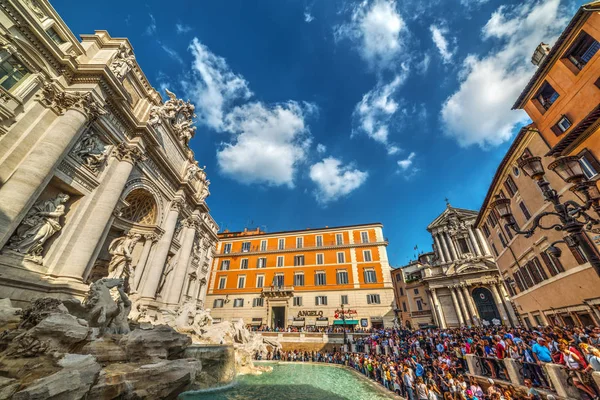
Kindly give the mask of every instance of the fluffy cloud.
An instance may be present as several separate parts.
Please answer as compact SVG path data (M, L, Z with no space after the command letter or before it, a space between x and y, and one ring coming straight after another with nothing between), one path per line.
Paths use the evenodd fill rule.
M304 14L304 18L305 22L309 23L313 21L315 19L313 15L307 9Z
M411 178L417 174L420 170L414 164L414 160L416 156L416 152L411 152L407 158L397 161L399 168L397 172L403 176L407 180Z
M414 157L417 155L413 152L411 152L407 158L402 160L400 160L397 162L399 167L404 171L408 170L412 165L413 163Z
M294 187L294 176L297 165L305 159L310 146L311 140L304 121L306 113L311 113L312 107L290 102L269 107L261 103L256 102L234 108L226 117L224 123L224 129L234 135L232 143L223 144L221 149L217 153L217 160L221 171L242 183L265 183L269 185L286 185L290 187Z
M446 129L445 133L449 136L455 138L461 146L478 145L484 147L498 145L509 140L516 125L527 122L528 118L522 111L511 111L511 106L534 72L534 68L530 62L531 55L539 43L555 40L567 21L566 16L560 9L560 0L547 0L543 1L529 0L515 7L502 6L495 11L483 29L483 35L486 40L494 40L498 42L493 51L483 57L468 55L459 74L460 88L446 100L441 111L441 117Z
M327 149L326 146L320 143L318 143L316 148L317 152L323 154L321 153L325 153Z
M252 95L247 81L242 77L232 72L225 59L214 54L195 37L189 47L194 58L193 65L193 80L181 82L186 91L194 100L200 121L216 130L222 130L225 111L236 101L249 99Z
M346 38L351 40L358 46L361 55L371 67L376 69L394 67L392 60L402 51L404 40L403 34L406 30L405 22L398 11L394 0L375 0L370 2L365 0L352 8L351 20L347 23L334 27L334 36L337 41Z
M145 34L150 36L156 33L157 27L156 21L154 16L151 14L149 14L150 20L150 24L146 27Z
M446 36L448 33L448 29L443 26L430 25L430 31L432 35L432 39L437 48L444 64L450 63L455 51L450 48L450 44Z
M368 173L357 169L351 165L343 165L341 161L332 157L328 157L314 164L310 168L310 179L317 185L317 189L314 193L317 201L323 204L336 200L347 195L361 186L367 179Z
M192 29L190 26L179 23L176 23L175 28L176 26L176 32L179 34L183 34L191 31Z
M158 42L159 46L168 54L170 58L171 58L175 61L181 64L185 63L177 51L173 49L159 41Z

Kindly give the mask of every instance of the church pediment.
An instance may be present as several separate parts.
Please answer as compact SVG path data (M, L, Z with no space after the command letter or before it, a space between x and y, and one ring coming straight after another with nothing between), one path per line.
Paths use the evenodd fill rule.
M477 218L478 212L476 211L466 209L456 208L448 205L446 209L435 219L431 222L427 228L429 232L430 231L436 228L445 227L449 227L454 229L458 229L462 226L465 226L465 221Z
M486 261L474 261L476 262L471 262L455 264L449 267L445 273L448 276L456 274L473 273L492 270L495 269L495 265L491 264Z

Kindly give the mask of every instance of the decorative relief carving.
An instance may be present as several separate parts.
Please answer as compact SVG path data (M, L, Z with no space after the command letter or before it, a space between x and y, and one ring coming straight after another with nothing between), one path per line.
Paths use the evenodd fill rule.
M60 219L65 213L65 203L70 199L67 194L61 193L53 199L37 202L27 214L9 241L7 247L12 250L25 255L30 260L42 264L42 253L44 249L44 244L57 232L61 230L62 226Z
M79 92L66 92L51 82L43 82L42 89L39 98L40 102L46 106L53 109L57 113L62 114L68 109L74 108L84 112L90 120L94 120L99 116L107 113L99 103L95 101L90 92L83 93Z
M130 145L126 143L121 143L115 147L113 151L113 156L116 157L120 161L125 161L134 164L147 159L147 157L142 151L139 147Z
M43 20L47 18L47 17L46 13L41 9L37 0L26 0L25 2L28 7L36 16L38 19Z
M108 267L109 277L114 279L117 278L124 279L126 292L135 293L135 291L130 287L129 283L134 282L135 266L132 265L132 253L135 246L142 236L142 235L136 233L126 235L113 240L109 246L108 250L111 255L112 256Z
M171 204L171 209L173 210L182 211L185 205L185 200L182 198L177 198L173 200Z
M150 111L150 116L148 123L152 126L161 125L165 120L177 134L178 139L183 141L187 146L189 141L195 134L196 128L193 124L193 119L196 117L194 105L188 101L186 102L180 99L177 99L175 94L166 89L165 90L169 98L164 104L152 107Z
M151 241L154 243L158 242L162 237L163 233L161 232L157 233L146 234L144 235L144 239L147 241Z
M80 185L91 192L95 186L90 184L89 180L83 179L82 177L74 167L65 160L63 160L59 166L58 169L66 175L71 178Z
M117 53L110 66L110 70L114 73L115 77L120 80L123 80L124 78L135 65L135 57L132 53L130 49L123 43L118 50Z
M82 137L72 150L71 153L73 157L82 162L83 165L90 169L93 173L97 175L107 159L108 151L106 144L101 140L96 132L89 130Z

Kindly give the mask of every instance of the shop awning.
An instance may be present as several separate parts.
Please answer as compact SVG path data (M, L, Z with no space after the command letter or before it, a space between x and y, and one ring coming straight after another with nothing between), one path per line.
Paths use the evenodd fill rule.
M328 318L317 318L315 326L329 326Z
M383 321L383 317L370 317L371 322L382 323Z
M251 326L258 326L262 325L262 318L253 318L251 324Z
M303 318L294 318L293 322L292 322L291 326L297 327L301 327L305 326L305 319Z
M333 325L356 325L360 322L357 320L346 319L345 321L343 320L334 320Z

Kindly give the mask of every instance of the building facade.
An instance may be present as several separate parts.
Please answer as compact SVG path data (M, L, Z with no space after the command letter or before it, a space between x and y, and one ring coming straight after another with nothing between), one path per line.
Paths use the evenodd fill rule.
M136 301L137 310L158 313L160 308L176 308L184 301L202 303L218 230L205 201L209 192L205 171L199 168L188 142L194 135L194 106L167 91L169 98L165 103L150 84L136 61L132 46L127 39L113 38L105 31L97 31L78 40L47 1L8 0L0 3L0 279L0 297L7 297L22 305L34 298L47 295L63 298L84 296L90 282L103 277L120 277L125 279L127 289Z
M219 241L212 268L207 304L212 307L211 314L216 320L232 320L241 319L248 325L287 328L291 326L307 330L345 324L352 327L394 326L394 297L390 268L386 252L387 241L384 237L381 223L350 226L269 233L260 231L226 232L219 234Z

